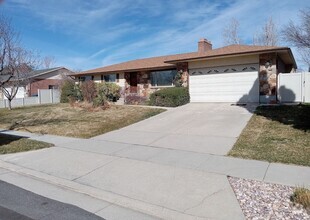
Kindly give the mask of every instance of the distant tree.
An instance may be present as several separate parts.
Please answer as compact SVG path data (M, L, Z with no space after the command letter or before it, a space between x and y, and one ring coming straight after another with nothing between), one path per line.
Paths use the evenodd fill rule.
M258 33L254 35L253 39L253 43L254 45L269 46L277 46L279 41L279 34L275 24L273 21L272 17L270 17L267 22L266 22L262 28L261 32Z
M20 45L20 41L19 34L12 28L10 20L4 16L0 14L0 88L5 97L8 99L9 104L8 108L11 109L11 102L15 97L20 87L26 84L29 78L29 73L38 65L37 60L35 55L34 57L34 53L25 49Z
M44 58L43 56L42 63L42 67L46 69L48 69L54 67L54 66L56 62L56 61L55 57L51 56L45 56Z
M240 44L242 43L241 39L239 35L239 22L237 19L233 18L232 18L228 24L227 24L223 30L223 40L225 45L236 44Z
M310 69L310 8L306 8L308 9L302 10L300 12L301 25L297 25L290 21L289 24L284 27L282 31L282 35L284 39L285 40L290 43L294 46L298 48L302 57L304 62L309 66L309 71Z

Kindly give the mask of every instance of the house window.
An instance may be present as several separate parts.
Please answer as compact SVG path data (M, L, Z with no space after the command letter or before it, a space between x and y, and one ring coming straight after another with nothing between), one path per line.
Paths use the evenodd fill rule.
M59 86L57 85L49 85L49 87L48 85L49 89L54 89L55 90L59 88Z
M151 85L154 86L172 86L173 84L173 82L177 72L176 70L166 70L162 71L154 71L150 73Z
M86 77L82 76L84 77L79 77L79 81L82 82L86 81Z
M104 81L107 82L116 82L116 74L110 74L102 76L104 77Z

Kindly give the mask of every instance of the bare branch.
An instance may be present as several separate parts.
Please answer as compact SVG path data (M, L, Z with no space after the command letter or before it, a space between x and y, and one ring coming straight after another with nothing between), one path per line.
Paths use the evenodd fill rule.
M294 46L298 48L304 62L305 63L309 66L310 66L310 8L306 8L308 9L302 10L300 12L301 25L297 25L290 21L288 25L283 28L282 33L283 39L290 43Z
M272 18L271 16L262 28L261 32L256 33L253 38L253 43L254 45L271 46L277 46L279 41L279 36L278 31L275 24L274 23Z
M232 18L229 23L223 30L223 40L225 45L237 44L241 44L241 38L239 36L239 21L237 19L233 18Z
M34 52L27 50L20 45L19 34L12 28L10 20L0 14L0 79L0 88L5 96L9 102L9 108L12 100L13 100L17 93L19 87L25 85L29 80L29 73L38 66L38 58Z
M55 57L51 56L45 56L42 61L42 64L43 68L49 69L50 68L54 67L55 63L56 62Z

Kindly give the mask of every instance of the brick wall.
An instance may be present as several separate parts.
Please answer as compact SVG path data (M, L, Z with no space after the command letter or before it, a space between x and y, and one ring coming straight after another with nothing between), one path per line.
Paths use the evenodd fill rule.
M42 80L38 80L30 83L30 85L28 87L28 96L34 96L38 94L38 89L49 89L49 86L58 86L60 85L62 80L56 79L44 79Z

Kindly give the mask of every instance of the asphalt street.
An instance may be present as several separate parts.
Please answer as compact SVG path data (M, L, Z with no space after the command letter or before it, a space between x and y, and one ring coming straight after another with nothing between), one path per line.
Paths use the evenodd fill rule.
M0 181L0 220L38 220L36 219L45 220L59 219L66 220L102 220L104 219L75 206L56 201L33 193L5 182Z

